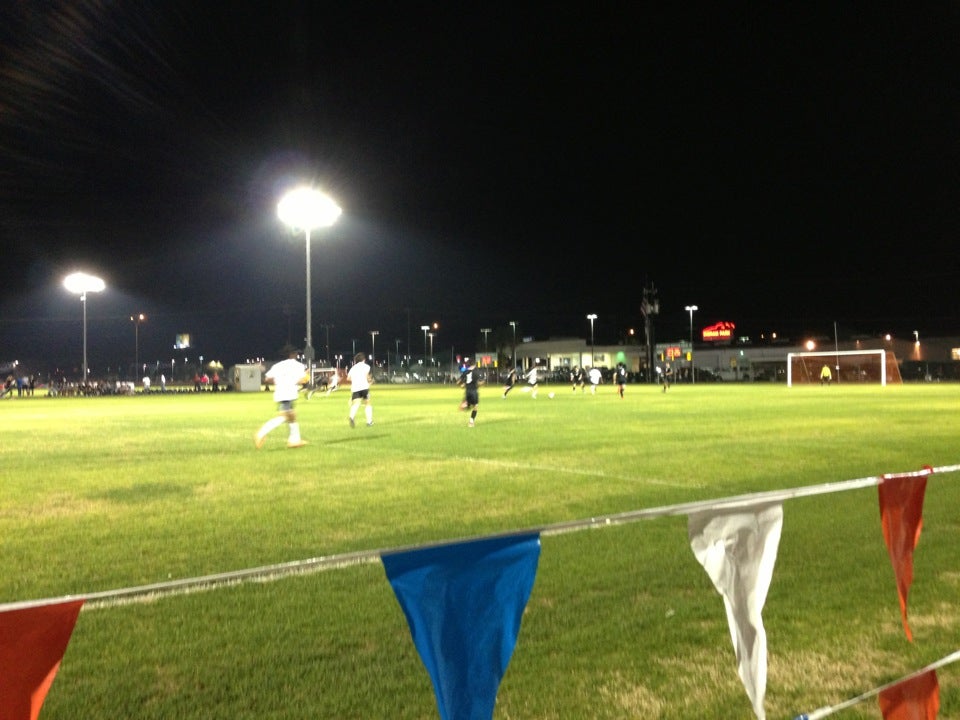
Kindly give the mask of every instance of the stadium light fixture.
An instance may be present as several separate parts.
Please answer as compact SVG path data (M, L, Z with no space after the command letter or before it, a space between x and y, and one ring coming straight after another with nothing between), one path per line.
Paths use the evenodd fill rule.
M490 328L481 328L481 331L484 335L484 351L488 353L488 336L492 329Z
M379 330L372 330L368 332L371 336L371 344L372 342L371 351L371 362L374 367L375 365L375 337L379 334Z
M513 335L513 341L512 366L514 368L516 368L516 329L517 321L509 321L509 325L512 327Z
M311 233L314 229L331 226L341 214L342 210L331 198L324 193L311 187L303 186L287 192L278 204L277 210L280 220L294 232L302 230L305 234L306 262L306 330L304 356L312 370L314 356L314 350L312 344L311 279Z
M589 314L585 317L590 321L591 345L591 360L590 367L593 368L595 361L594 331L594 323L598 316L595 314Z
M689 312L690 320L690 347L691 369L691 382L695 383L694 361L693 346L693 313L699 309L697 305L687 305L684 309Z
M67 276L64 280L64 286L69 292L80 295L83 312L83 354L82 371L84 385L88 377L87 350L87 310L86 297L88 292L102 292L105 288L105 283L101 278L82 272L76 272Z

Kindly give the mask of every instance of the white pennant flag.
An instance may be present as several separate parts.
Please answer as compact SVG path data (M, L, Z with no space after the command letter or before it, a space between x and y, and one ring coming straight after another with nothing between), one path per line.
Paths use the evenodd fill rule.
M766 637L762 619L762 611L772 577L782 527L783 511L780 502L699 512L688 516L688 533L692 550L724 600L729 628L737 659L739 675L749 697L758 720L766 720L763 705L766 689L767 665Z

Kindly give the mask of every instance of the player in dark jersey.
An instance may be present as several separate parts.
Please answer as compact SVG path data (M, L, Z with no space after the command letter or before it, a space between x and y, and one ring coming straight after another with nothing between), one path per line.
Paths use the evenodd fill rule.
M479 374L477 373L475 365L470 358L464 358L459 383L465 390L464 398L460 406L460 410L470 410L470 418L468 424L469 427L473 427L476 419L479 401L479 393L478 389L480 382Z
M513 389L518 377L518 370L514 367L507 374L504 385L503 398L505 399L508 393Z
M625 387L627 380L627 372L625 364L621 362L617 364L615 375L616 373L616 380L618 392L621 399L624 397Z
M585 392L586 371L579 365L574 367L572 374L571 372L572 388L574 394L579 386L582 393Z

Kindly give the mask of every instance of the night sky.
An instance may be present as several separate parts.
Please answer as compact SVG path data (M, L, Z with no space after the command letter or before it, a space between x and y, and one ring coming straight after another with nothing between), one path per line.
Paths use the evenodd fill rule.
M64 275L79 268L103 277L108 290L87 299L90 372L132 364L137 336L141 361L169 360L176 333L190 332L195 352L230 364L252 357L276 358L285 344L303 345L305 318L304 239L281 224L275 208L284 191L306 181L329 193L344 209L338 224L312 234L313 344L321 356L358 350L369 350L374 329L377 352L423 353L422 324L438 322L435 351L468 353L509 334L512 319L521 337L589 337L588 313L596 313L596 343L615 343L643 323L639 307L644 286L657 289L656 340L686 338L691 320L684 306L696 303L695 328L724 319L750 338L840 334L959 335L956 238L960 223L960 6L948 3L921 6L601 3L592 5L317 3L319 2L6 2L0 10L0 363L17 358L41 371L80 365L81 303L61 286ZM136 332L129 315L142 312L148 317Z

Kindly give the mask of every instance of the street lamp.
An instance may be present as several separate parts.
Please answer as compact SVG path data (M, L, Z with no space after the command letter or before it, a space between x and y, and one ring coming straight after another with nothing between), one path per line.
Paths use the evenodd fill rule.
M591 360L590 367L593 368L595 360L594 335L594 321L599 317L595 314L589 314L585 317L590 321L591 341Z
M312 368L314 356L314 350L312 346L311 281L311 231L316 228L327 227L333 224L343 211L332 199L320 191L305 186L289 191L280 201L277 208L279 219L295 232L302 229L305 233L306 265L306 331L304 355L308 365Z
M432 368L433 362L433 339L436 333L432 332L428 332L430 347L430 363Z
M517 321L509 321L509 324L512 328L513 333L512 358L512 367L516 369L516 329Z
M87 352L87 324L86 293L91 292L102 292L105 288L105 283L101 278L81 272L69 274L64 280L64 286L69 292L80 295L83 311L83 361L82 368L84 385L86 383L88 375Z
M698 310L698 305L687 305L684 309L689 312L690 320L690 342L691 374L691 382L695 383L694 361L693 348L693 313Z
M379 334L379 330L372 330L368 332L371 336L372 349L371 350L371 362L372 366L375 366L375 337Z
M134 378L135 381L140 372L139 365L139 343L138 339L139 325L147 318L143 313L139 313L136 315L130 316L130 320L135 324L135 355Z

